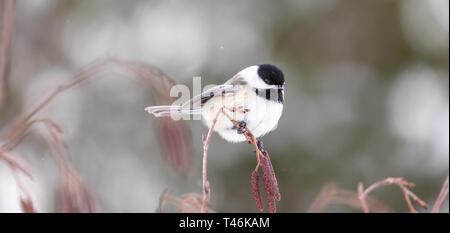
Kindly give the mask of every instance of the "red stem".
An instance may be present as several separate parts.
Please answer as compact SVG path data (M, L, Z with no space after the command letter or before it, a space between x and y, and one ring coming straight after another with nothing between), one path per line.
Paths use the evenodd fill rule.
M203 200L201 208L201 213L205 213L206 206L209 199L210 190L209 183L207 179L207 160L208 152L210 141L212 134L214 128L218 118L223 108L220 108L216 115L208 132L207 137L204 143L203 164L202 168L203 188Z

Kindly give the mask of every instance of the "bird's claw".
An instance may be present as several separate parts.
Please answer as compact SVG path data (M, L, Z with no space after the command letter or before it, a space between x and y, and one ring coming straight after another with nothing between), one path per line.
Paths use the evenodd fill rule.
M264 152L263 146L263 142L259 140L257 140L257 146L259 151ZM256 149L253 149L253 152L256 152Z
M259 140L257 140L257 145L259 150L262 151L263 151L263 142Z
M239 127L237 129L238 134L244 134L246 131L246 126L247 126L246 122L242 121L243 122L239 122Z

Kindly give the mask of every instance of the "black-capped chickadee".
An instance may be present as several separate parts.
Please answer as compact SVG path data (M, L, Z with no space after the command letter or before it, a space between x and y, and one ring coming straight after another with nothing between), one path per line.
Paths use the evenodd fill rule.
M238 73L224 84L214 87L187 101L181 105L159 106L155 106L147 107L145 110L157 117L169 116L192 115L201 114L203 120L208 127L211 127L214 119L218 116L214 129L221 137L230 142L239 142L246 141L245 136L233 124L227 116L217 113L222 109L243 127L247 127L253 134L257 138L262 136L275 129L282 114L284 97L284 76L282 71L274 65L266 64L249 66Z

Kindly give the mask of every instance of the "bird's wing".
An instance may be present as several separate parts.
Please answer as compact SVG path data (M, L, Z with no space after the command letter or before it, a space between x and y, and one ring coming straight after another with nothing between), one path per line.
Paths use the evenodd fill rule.
M218 96L223 96L232 94L239 90L245 83L245 81L238 75L236 75L224 84L213 87L194 97L190 100L186 102L182 105L182 108L186 108L193 109L199 108L210 99L213 97Z

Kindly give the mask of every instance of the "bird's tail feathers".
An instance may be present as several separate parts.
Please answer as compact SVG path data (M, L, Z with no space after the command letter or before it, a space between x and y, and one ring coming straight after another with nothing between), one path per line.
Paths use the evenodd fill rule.
M201 109L187 109L180 107L182 106L171 105L168 105L164 106L151 106L144 109L149 113L152 114L156 117L176 116L189 115L201 114Z

